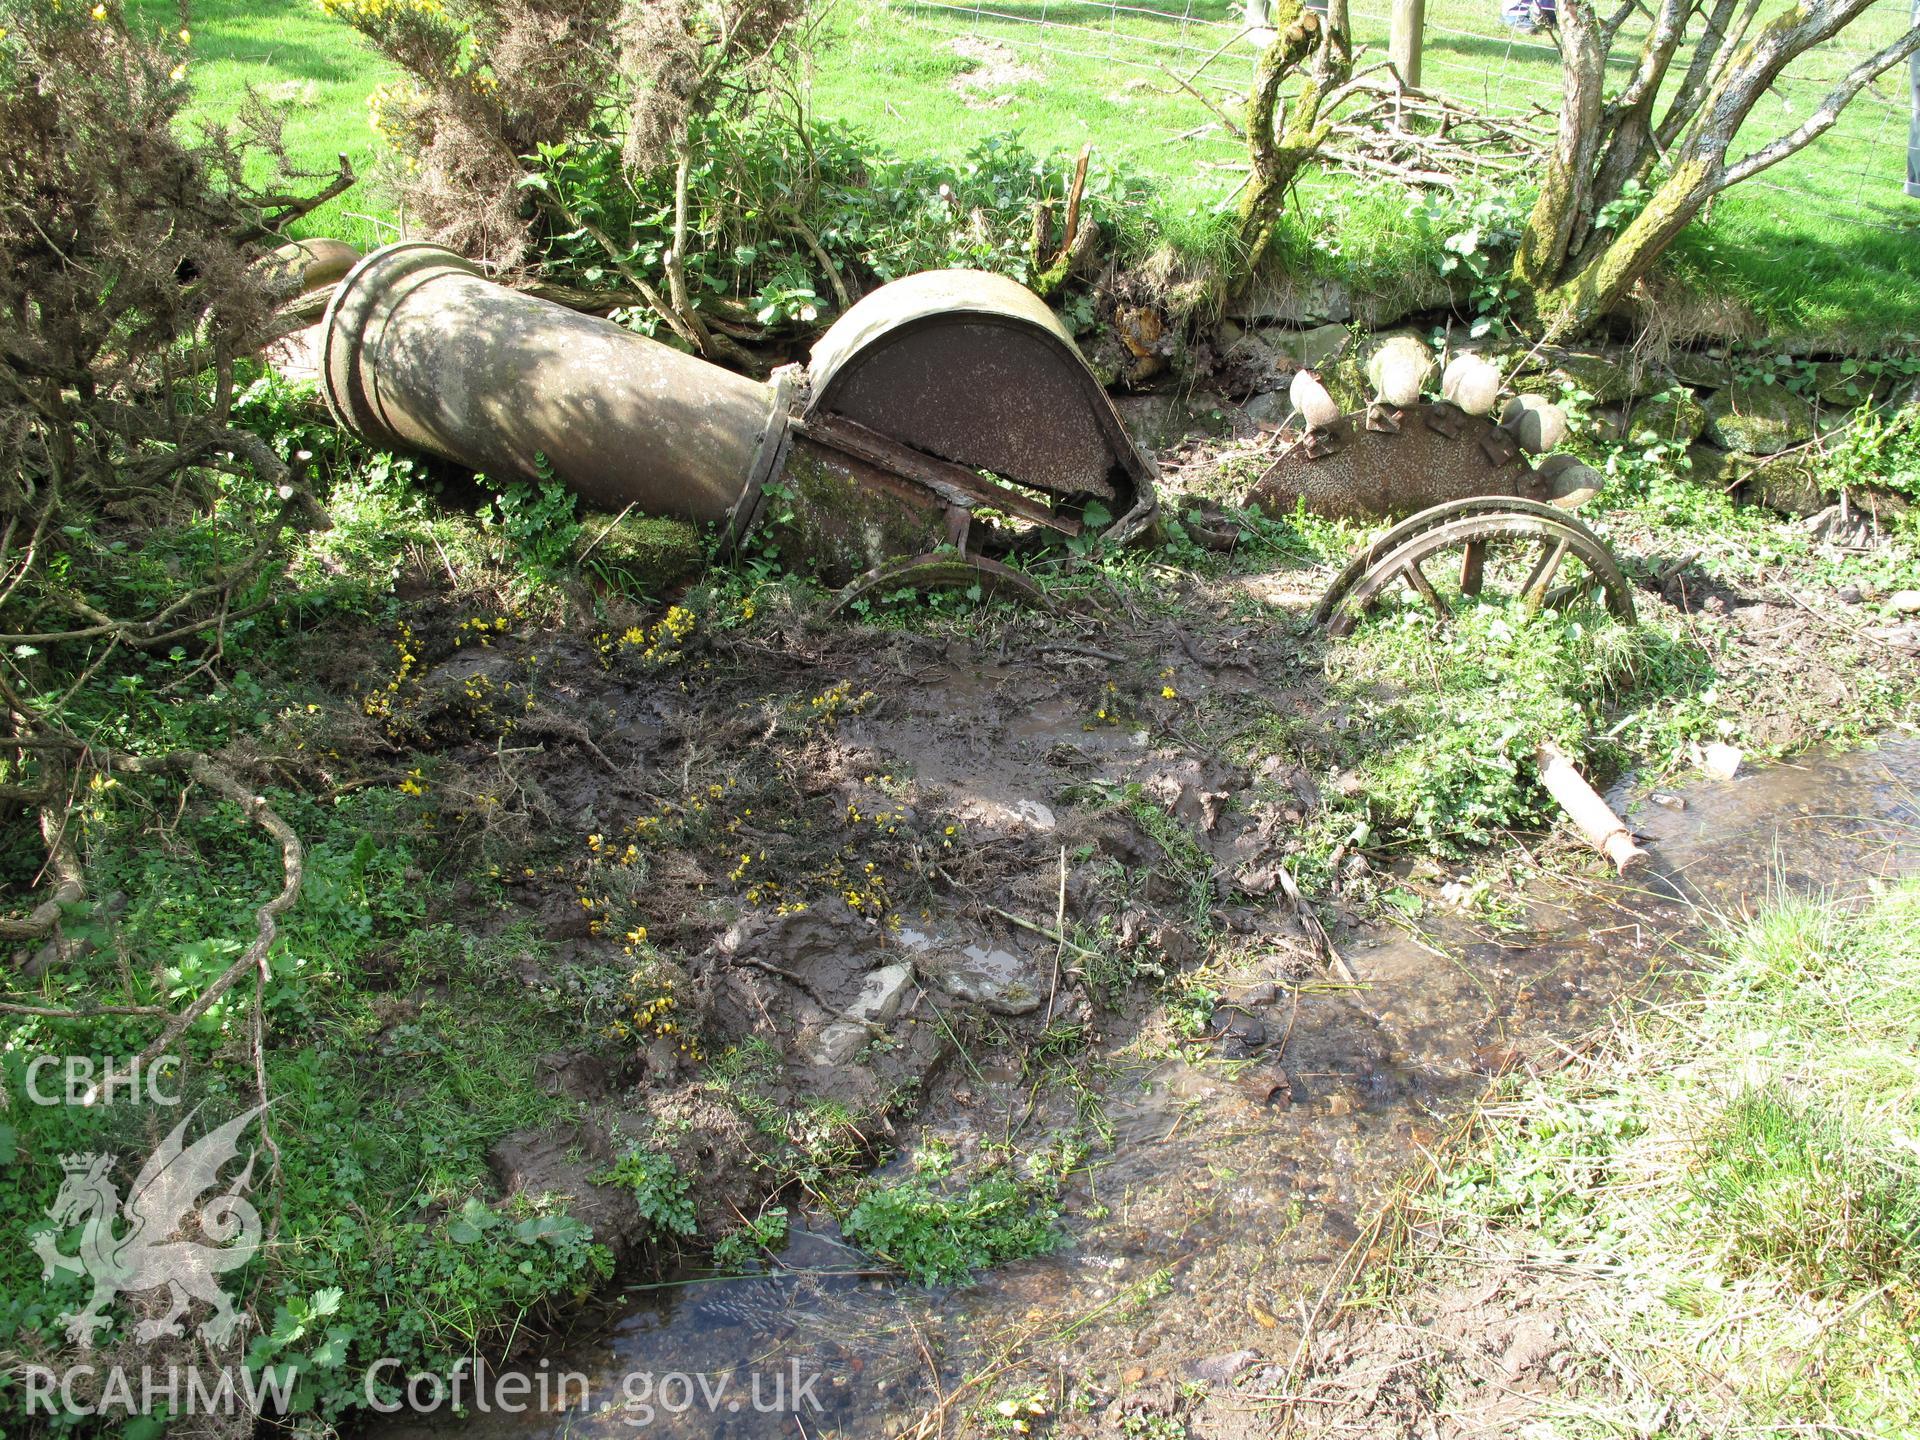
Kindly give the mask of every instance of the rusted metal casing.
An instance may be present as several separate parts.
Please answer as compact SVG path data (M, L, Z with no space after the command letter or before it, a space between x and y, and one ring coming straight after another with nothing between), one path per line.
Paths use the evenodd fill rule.
M1248 504L1274 515L1290 514L1298 504L1326 518L1370 518L1416 511L1472 495L1529 495L1530 467L1513 437L1493 423L1441 402L1411 406L1396 412L1395 430L1370 430L1363 415L1346 416L1320 437L1305 437L1281 453L1248 494Z
M988 471L1053 503L1081 506L1097 501L1112 518L1099 528L1108 541L1120 542L1139 534L1155 515L1154 465L1133 443L1109 398L1063 326L1038 296L1010 279L987 272L955 269L923 272L891 282L861 299L836 321L810 351L808 417L838 416L960 466Z
M593 505L745 529L765 483L779 466L788 416L779 387L752 381L613 324L498 285L471 263L437 245L404 240L369 254L341 282L323 318L322 392L336 421L372 442L425 451L497 477L535 478L541 463Z

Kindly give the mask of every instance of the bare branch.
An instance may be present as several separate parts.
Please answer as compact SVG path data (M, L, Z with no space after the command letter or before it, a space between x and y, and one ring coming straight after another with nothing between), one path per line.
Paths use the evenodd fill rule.
M1801 125L1724 169L1715 187L1719 191L1752 177L1796 152L1830 129L1837 121L1843 108L1869 83L1920 49L1920 25L1850 69Z
M304 849L296 833L263 799L249 790L225 767L198 752L182 751L154 760L114 756L117 768L134 773L162 773L182 770L239 806L248 819L265 830L280 844L283 873L282 890L257 910L255 938L230 967L164 1028L142 1053L138 1063L143 1067L167 1052L174 1042L250 971L261 970L277 936L279 919L297 902L304 875Z
M0 941L34 941L47 939L55 931L65 907L76 904L85 898L86 891L84 874L73 852L65 807L46 805L40 809L40 826L47 849L47 867L52 873L55 883L53 891L23 919L0 919Z

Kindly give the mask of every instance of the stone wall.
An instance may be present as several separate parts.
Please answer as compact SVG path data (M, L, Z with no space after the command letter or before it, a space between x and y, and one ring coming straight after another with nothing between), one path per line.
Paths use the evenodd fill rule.
M1605 437L1646 436L1686 451L1693 479L1791 515L1814 514L1830 502L1822 488L1822 459L1861 404L1913 387L1913 381L1875 378L1871 361L1856 357L1822 357L1816 352L1774 364L1747 363L1730 347L1675 351L1655 361L1625 346L1566 348L1474 340L1458 325L1449 333L1449 348L1484 352L1498 363L1514 389L1559 397L1569 384L1578 392ZM1276 428L1294 422L1286 390L1296 369L1313 367L1344 407L1357 410L1368 397L1364 360L1379 343L1396 332L1431 340L1432 329L1385 329L1362 322L1363 305L1335 284L1317 281L1292 291L1271 291L1219 322L1211 341L1211 373L1179 402L1165 396L1144 404L1123 404L1147 444L1166 443L1169 430L1222 429L1221 416L1237 414L1252 425Z

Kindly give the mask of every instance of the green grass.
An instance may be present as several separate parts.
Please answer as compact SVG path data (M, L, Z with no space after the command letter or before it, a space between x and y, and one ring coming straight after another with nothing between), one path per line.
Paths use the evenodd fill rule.
M1514 1266L1516 1294L1564 1312L1566 1330L1599 1339L1543 1410L1561 1434L1607 1433L1604 1417L1665 1410L1664 1435L1809 1426L1824 1434L1892 1434L1920 1411L1920 1151L1920 1066L1911 1041L1920 1028L1920 881L1885 888L1863 906L1822 899L1787 900L1757 919L1730 925L1688 994L1622 1027L1588 1064L1525 1086L1493 1111L1474 1151L1449 1165L1426 1200L1425 1262L1437 1275L1451 1257Z
M959 159L986 136L1015 131L1036 153L1062 152L1058 164L1089 142L1104 163L1153 181L1153 196L1131 218L1141 232L1161 233L1190 258L1218 258L1223 213L1239 186L1242 149L1203 102L1179 88L1159 64L1186 75L1231 36L1229 0L1198 0L1186 22L1110 11L1090 0L1002 3L975 11L929 7L910 0L844 0L826 13L811 87L815 114L865 127L902 155ZM1675 269L1703 292L1745 301L1776 331L1841 332L1872 342L1920 330L1920 265L1914 258L1920 203L1903 197L1904 70L1897 70L1854 103L1836 128L1803 153L1730 195L1676 247ZM364 175L377 153L365 99L392 71L345 23L326 18L311 0L205 0L192 8L196 116L227 117L253 85L282 119L291 157L308 168L326 168L344 151ZM1451 225L1424 217L1400 186L1313 175L1299 186L1288 257L1374 287L1431 262ZM1497 38L1492 0L1430 0L1425 82L1468 102L1508 110L1534 103L1557 107L1559 57L1545 41ZM1843 59L1892 35L1902 17L1884 4L1843 37L1845 46L1804 58L1749 125L1754 144L1799 122ZM334 234L362 246L391 236L391 205L365 184L295 227L301 235ZM1230 44L1197 83L1231 116L1253 60L1249 47ZM994 43L1021 73L969 90L956 83L982 64L954 47ZM1353 17L1357 43L1384 50L1385 14L1360 6ZM133 13L147 23L172 28L178 11L161 0L134 0Z
M189 75L195 87L195 103L187 114L190 122L226 122L240 111L250 86L280 123L288 158L298 170L332 173L339 154L346 153L358 175L371 176L379 143L369 123L367 101L375 86L393 77L394 69L345 24L324 16L314 0L209 0L190 5ZM334 236L365 249L396 237L390 201L364 181L292 227L301 236ZM178 29L183 6L164 0L132 0L127 11L135 28Z
M1231 201L1241 149L1202 102L1178 88L1160 64L1185 76L1233 34L1229 0L1193 4L1190 23L1111 11L1091 0L991 4L981 11L923 6L911 0L848 0L837 9L814 88L819 111L873 128L903 145L954 155L983 133L1015 128L1035 151L1073 150L1090 141L1102 156L1154 178L1160 185L1159 214L1191 222ZM1920 265L1913 260L1920 202L1904 198L1905 70L1900 67L1853 103L1834 130L1805 151L1726 197L1680 249L1680 269L1704 290L1744 300L1777 330L1849 329L1875 339L1920 329ZM1487 0L1428 0L1424 83L1471 104L1508 112L1537 104L1558 109L1559 55L1544 38L1498 39L1495 7ZM1297 207L1313 216L1292 250L1362 284L1426 259L1439 238L1413 215L1399 186L1365 186L1345 177L1310 177L1298 188ZM1755 145L1799 123L1844 60L1833 46L1802 59L1749 123L1745 141ZM1033 75L968 96L950 82L975 64L955 52L970 36L998 42ZM1230 44L1199 84L1232 117L1251 66L1251 49ZM1905 14L1883 5L1842 36L1848 59L1897 35ZM1385 7L1355 6L1355 44L1385 56ZM980 103L1005 94L1004 106Z

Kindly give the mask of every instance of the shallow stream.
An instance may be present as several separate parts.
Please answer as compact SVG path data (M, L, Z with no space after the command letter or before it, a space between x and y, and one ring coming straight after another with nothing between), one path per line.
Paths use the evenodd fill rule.
M1684 809L1617 793L1655 857L1650 873L1628 884L1590 877L1536 884L1522 924L1497 929L1439 910L1342 945L1359 985L1281 986L1255 972L1239 976L1224 994L1237 1035L1199 1063L1121 1056L1100 1076L1100 1110L1112 1138L1079 1178L1068 1207L1069 1241L1057 1254L1001 1268L971 1287L943 1294L885 1280L819 1216L797 1225L778 1267L766 1276L703 1278L695 1271L667 1285L631 1291L596 1336L550 1355L550 1369L586 1377L588 1408L515 1415L476 1413L454 1423L461 1434L490 1436L865 1437L941 1434L924 1415L953 1396L948 1425L993 1385L967 1386L970 1377L1056 1378L1102 1394L1230 1373L1248 1352L1284 1360L1368 1221L1496 1075L1517 1064L1545 1062L1705 936L1708 918L1750 912L1776 893L1848 889L1920 867L1920 740L1801 760L1679 790ZM1017 1074L981 1071L948 1088L919 1125L963 1155L984 1140L1028 1143L1074 1118L1073 1096L1032 1091ZM396 1419L377 1429L388 1437L447 1433L448 1427Z

